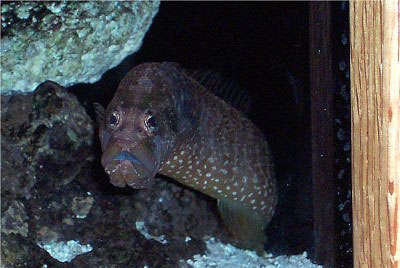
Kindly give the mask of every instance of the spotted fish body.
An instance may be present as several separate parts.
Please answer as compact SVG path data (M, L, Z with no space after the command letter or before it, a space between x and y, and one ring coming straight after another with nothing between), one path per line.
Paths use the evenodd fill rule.
M274 174L269 146L264 136L257 127L237 110L211 93L176 64L170 63L147 63L135 67L122 81L112 101L105 112L105 118L100 127L100 136L103 150L102 163L113 184L121 187L128 185L134 188L150 187L156 173L162 174L218 200L218 205L222 218L234 237L237 245L244 248L254 249L261 254L265 240L264 228L273 216L277 198Z

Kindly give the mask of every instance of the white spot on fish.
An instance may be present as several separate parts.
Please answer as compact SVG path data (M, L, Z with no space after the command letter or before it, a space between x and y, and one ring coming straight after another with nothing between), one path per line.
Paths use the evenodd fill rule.
M238 193L236 192L232 192L233 195L236 195Z
M226 175L228 171L225 169L221 169L220 171L224 174Z
M207 173L206 176L207 177L211 177L211 173Z
M181 151L180 154L183 155L184 155L184 151Z
M209 159L208 157L208 161L211 163L214 163L214 158L210 157Z
M255 202L255 199L254 199L249 202L252 204L256 203Z
M227 185L226 190L230 190L230 186L228 186Z
M173 159L176 160L177 160L177 156L174 156Z
M229 161L227 160L225 161L224 161L223 165L228 165Z

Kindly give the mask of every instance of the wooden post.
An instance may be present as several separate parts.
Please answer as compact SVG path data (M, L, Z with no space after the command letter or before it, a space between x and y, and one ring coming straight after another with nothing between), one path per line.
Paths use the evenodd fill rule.
M332 65L332 56L331 5L329 2L309 2L310 62L311 104L312 162L312 168L311 173L312 177L313 201L314 249L311 253L312 260L324 265L324 267L334 267L336 262L335 257L336 250L335 213L335 194L336 190L334 181L335 177L334 172L334 130L333 95L334 85Z
M400 247L399 227L400 221L399 201L400 165L400 96L399 23L399 0L369 1L362 1L352 0L350 4L351 61L352 139L352 172L353 194L353 221L354 267L399 267Z

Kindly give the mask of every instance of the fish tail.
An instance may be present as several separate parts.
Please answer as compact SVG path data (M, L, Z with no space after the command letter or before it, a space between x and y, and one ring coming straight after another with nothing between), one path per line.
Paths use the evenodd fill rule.
M224 223L234 239L234 244L241 248L255 250L261 257L264 253L264 245L266 241L265 228L269 220L265 216L250 209L236 202L228 200L218 199L218 208Z

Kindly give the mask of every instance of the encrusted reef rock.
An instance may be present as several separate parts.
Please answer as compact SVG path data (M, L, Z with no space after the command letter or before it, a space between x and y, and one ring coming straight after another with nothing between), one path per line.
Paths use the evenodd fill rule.
M203 237L215 237L224 241L226 237L218 218L218 214L214 213L215 205L206 197L174 183L165 178L158 178L153 189L137 191L130 189L120 189L111 185L100 164L100 151L94 135L94 124L81 105L76 97L54 82L44 82L32 93L22 95L2 96L2 109L1 113L2 127L1 160L2 182L1 257L3 267L80 267L187 267L186 260L197 254L204 253L206 246Z
M26 197L30 198L31 194L30 190L37 182L49 186L59 188L73 180L76 176L93 156L91 149L93 140L93 122L75 97L54 83L48 82L40 85L34 94L9 96L2 96L2 139L1 143L2 149L2 186L1 191L3 196L12 196L16 198Z
M1 6L2 38L1 53L2 57L1 76L2 84L1 93L5 94L13 90L27 92L32 91L40 82L50 79L62 85L67 86L80 82L88 82L92 83L98 80L104 72L120 63L127 56L137 51L142 44L142 40L158 10L160 0L153 1L91 1L86 2L74 1L51 1L3 2Z

